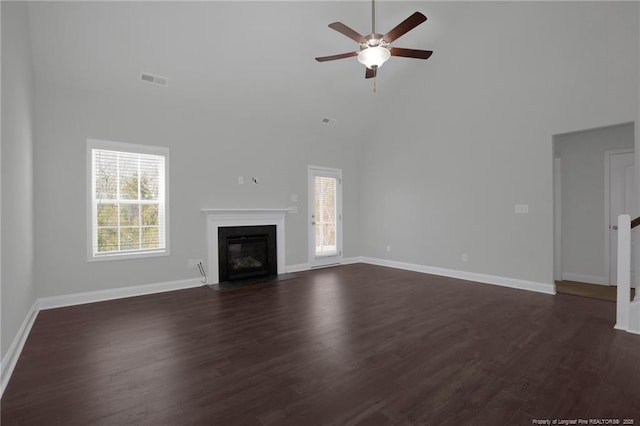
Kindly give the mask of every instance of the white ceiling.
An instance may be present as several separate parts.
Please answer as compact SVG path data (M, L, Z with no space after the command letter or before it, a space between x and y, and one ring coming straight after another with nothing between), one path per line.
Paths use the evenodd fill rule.
M400 38L393 46L434 50L433 56L427 61L393 57L381 68L377 79L378 93L373 95L373 80L364 80L364 67L352 58L318 64L313 58L357 50L357 43L326 26L337 20L364 34L370 33L371 7L369 1L303 1L100 2L96 1L58 2L28 2L36 81L168 102L176 100L235 108L252 105L251 115L268 109L273 113L317 119L328 116L353 125L354 132L366 131L373 117L390 117L409 96L441 108L460 108L459 104L449 106L452 91L469 94L468 107L485 105L487 93L495 94L500 87L491 87L506 77L528 84L517 86L518 91L533 90L532 95L570 85L575 72L595 76L604 69L615 78L630 66L637 67L636 56L618 56L617 51L627 47L607 45L610 32L626 33L628 25L638 27L635 16L618 23L617 7L598 2L432 2L377 1L377 32L385 33L417 10L425 14L429 20ZM169 78L169 87L161 88L140 81L141 71Z
M358 108L372 100L373 81L364 79L364 67L354 58L324 63L315 62L314 57L358 50L355 42L327 27L330 22L340 21L364 34L370 33L371 5L365 1L231 2L33 2L28 5L36 79L74 88L130 93L151 93L163 90L162 96L192 100L231 99L250 94L322 103L336 98L336 109ZM385 33L418 9L430 19L395 42L395 46L435 50L434 56L427 61L393 57L380 71L377 83L380 91L390 95L393 80L409 84L437 58L437 41L442 32L445 11L455 14L462 6L443 7L437 3L377 2L377 31ZM170 86L164 90L139 81L141 71L168 77ZM328 111L329 115L340 115L340 111Z

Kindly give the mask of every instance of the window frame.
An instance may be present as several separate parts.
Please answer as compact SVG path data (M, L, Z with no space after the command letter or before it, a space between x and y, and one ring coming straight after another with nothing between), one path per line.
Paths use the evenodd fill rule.
M169 172L170 166L169 148L162 147L93 139L87 139L86 160L87 182L87 199L86 203L87 225L87 262L96 262L159 257L170 255L170 241ZM115 151L127 153L157 155L165 158L164 171L164 235L165 245L164 249L145 251L112 252L112 253L96 255L93 250L94 240L97 236L97 217L94 213L94 188L93 153L94 149Z

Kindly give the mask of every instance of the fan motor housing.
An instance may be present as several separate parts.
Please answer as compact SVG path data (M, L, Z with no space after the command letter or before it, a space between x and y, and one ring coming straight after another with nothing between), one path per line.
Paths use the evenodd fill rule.
M383 38L383 34L373 33L366 36L365 37L367 41L368 42L360 44L361 50L365 49L369 47L373 47L380 46L384 47L388 46L389 42L388 44Z

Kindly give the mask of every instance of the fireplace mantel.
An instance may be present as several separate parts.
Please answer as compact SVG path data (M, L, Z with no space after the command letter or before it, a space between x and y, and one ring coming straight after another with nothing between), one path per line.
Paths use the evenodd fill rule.
M209 272L208 277L208 284L219 284L218 244L218 227L245 226L276 225L277 261L277 266L278 274L285 274L285 259L286 254L285 245L285 217L287 213L293 213L295 209L287 208L252 208L218 209L205 208L201 211L207 215L207 231L208 261Z
M225 209L221 209L205 208L201 211L208 215L237 215L256 214L291 213L295 212L295 208L247 208Z

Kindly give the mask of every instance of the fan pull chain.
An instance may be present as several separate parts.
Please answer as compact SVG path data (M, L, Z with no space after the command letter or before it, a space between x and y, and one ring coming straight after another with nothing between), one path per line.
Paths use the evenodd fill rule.
M374 94L377 93L377 89L376 78L374 75L373 81L374 85L373 83L373 92Z

